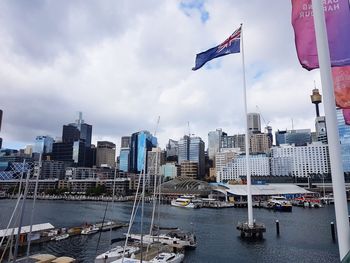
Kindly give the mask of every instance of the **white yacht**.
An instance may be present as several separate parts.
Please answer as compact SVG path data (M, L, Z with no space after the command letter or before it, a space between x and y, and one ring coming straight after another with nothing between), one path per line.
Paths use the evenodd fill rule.
M124 251L124 247L122 246L118 246L104 253L97 256L95 260L95 263L109 263L119 259L122 258L123 253ZM139 248L137 247L127 246L125 249L125 257L129 258L133 254L139 251Z
M186 240L175 237L171 237L164 234L158 235L152 235L146 234L148 235L143 235L143 242L149 244L153 244L151 243L158 242L163 244L172 245L179 245L183 247L194 247L197 245L189 240ZM141 239L141 235L139 234L130 234L129 237L130 238L134 240L140 241Z
M171 205L177 207L194 208L198 208L201 206L197 203L192 202L192 199L187 197L180 197L171 201Z
M161 253L151 260L150 259L150 263L179 263L183 262L184 258L184 254L180 253L163 253L165 252Z
M99 228L93 225L93 226L88 227L84 228L81 232L82 235L87 235L91 234L96 233L99 231Z

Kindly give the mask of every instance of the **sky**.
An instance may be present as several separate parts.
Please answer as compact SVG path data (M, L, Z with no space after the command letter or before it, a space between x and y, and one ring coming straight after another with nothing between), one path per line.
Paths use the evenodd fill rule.
M220 44L243 22L244 49L247 91L248 112L259 112L262 116L262 126L269 125L275 130L292 129L292 122L295 129L308 128L314 130L315 110L309 99L315 85L321 89L319 70L307 71L300 66L297 57L291 20L291 2L278 0L263 1L259 0L188 0L147 1L113 0L71 0L52 1L38 0L27 1L13 0L0 2L0 108L4 112L0 135L3 139L3 148L21 148L34 143L36 135L48 135L54 138L61 137L63 125L75 121L80 110L86 123L93 125L93 141L110 140L120 147L120 137L142 130L148 130L157 136L160 148L164 148L169 139L179 140L184 134L195 134L207 142L208 132L219 128L231 135L245 132L242 71L242 54L233 54L213 60L197 71L192 71L196 54ZM161 121L157 127L158 115Z

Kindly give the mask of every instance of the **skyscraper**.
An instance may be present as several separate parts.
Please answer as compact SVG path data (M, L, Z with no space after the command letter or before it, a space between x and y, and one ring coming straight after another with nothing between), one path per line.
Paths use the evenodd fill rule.
M216 129L216 131L210 131L208 134L208 155L210 160L214 160L215 154L220 151L221 141L222 133L223 135L222 129Z
M177 162L178 160L179 150L178 141L177 141L170 139L169 138L168 144L166 146L166 157L167 161L173 161Z
M198 173L197 177L202 179L205 175L205 150L204 152L205 147L204 143L200 137L190 137L186 135L179 141L179 164L181 165L182 162L189 161L196 162L198 166Z
M106 141L99 141L97 142L96 155L96 166L100 167L106 165L109 167L115 167L115 150L116 145L114 143Z
M249 113L247 114L248 124L248 129L249 133L260 133L261 131L261 127L260 114L258 113Z
M132 134L130 144L130 164L129 171L132 172L136 173L140 172L145 168L147 172L147 151L150 151L152 148L157 146L157 138L152 136L150 132L148 131L141 131Z
M121 138L121 148L130 148L130 144L131 138L130 136L124 136L122 137Z
M342 160L344 172L350 172L350 126L345 124L344 118L341 109L337 109L337 118L339 135L341 150Z
M65 161L73 161L74 165L82 167L92 167L94 158L93 157L94 152L91 147L92 126L84 123L81 112L79 112L79 119L75 123L71 123L63 126L62 135L62 142L54 143L53 146L53 151L52 155L54 160Z
M37 136L35 140L35 142L33 150L34 153L43 153L41 154L51 153L52 151L54 140L52 137L48 136Z

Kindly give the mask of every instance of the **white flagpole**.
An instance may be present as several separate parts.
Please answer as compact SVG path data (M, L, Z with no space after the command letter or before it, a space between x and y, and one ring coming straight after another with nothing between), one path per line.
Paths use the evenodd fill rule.
M344 175L340 150L340 144L336 114L336 108L333 87L333 82L331 70L330 56L327 33L326 29L326 25L322 0L312 0L317 46L321 77L322 87L324 98L324 107L327 124L327 130L332 180L335 205L336 224L337 228L339 252L341 261L346 255L350 248L350 237L348 213Z
M243 24L241 24L241 50L242 57L243 79L243 84L244 106L245 116L246 122L245 143L246 160L247 190L248 212L248 225L249 227L253 227L253 211L252 204L251 183L251 177L249 161L249 137L248 124L247 103L246 86L245 65L244 54L243 33Z

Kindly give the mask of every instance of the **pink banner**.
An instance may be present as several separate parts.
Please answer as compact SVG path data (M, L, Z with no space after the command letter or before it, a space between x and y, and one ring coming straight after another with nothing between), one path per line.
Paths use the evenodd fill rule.
M350 50L349 46L350 40L350 15L349 0L323 0L327 29L330 52L332 66L339 66L350 65ZM294 29L297 52L299 60L302 66L308 70L311 70L319 67L315 35L312 5L311 0L292 0L292 24Z
M333 79L334 85L334 89L336 104L339 107L345 109L350 109L350 66L345 66L343 67L333 67L332 70Z

